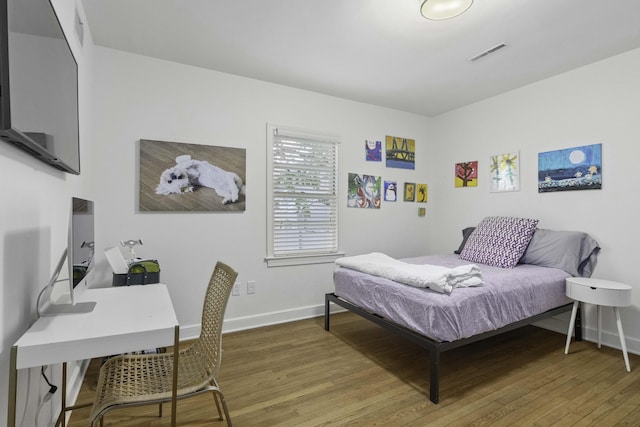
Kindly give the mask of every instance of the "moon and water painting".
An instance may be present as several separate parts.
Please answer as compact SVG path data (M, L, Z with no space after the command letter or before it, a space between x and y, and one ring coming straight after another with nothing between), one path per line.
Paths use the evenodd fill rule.
M538 155L538 193L562 191L597 189L602 189L602 143L540 153Z

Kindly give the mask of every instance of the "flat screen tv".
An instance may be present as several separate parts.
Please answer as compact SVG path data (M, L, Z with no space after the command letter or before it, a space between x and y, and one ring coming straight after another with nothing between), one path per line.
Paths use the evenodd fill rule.
M77 63L50 0L0 0L0 139L32 155L38 159L60 170L74 174L80 174Z
M79 313L84 313L92 311L96 302L78 301L86 289L93 273L95 245L94 240L94 201L73 197L71 201L68 234L68 243L46 287L41 294L38 303L38 308L40 315L44 316ZM44 294L47 300L41 309L41 298ZM65 264L67 266L66 273L64 268ZM61 282L63 286L56 286Z

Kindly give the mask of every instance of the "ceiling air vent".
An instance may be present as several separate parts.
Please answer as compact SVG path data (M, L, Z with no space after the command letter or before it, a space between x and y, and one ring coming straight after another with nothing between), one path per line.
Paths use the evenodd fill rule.
M498 51L508 46L507 44L503 42L480 53L470 58L469 59L470 62L474 62L485 57Z

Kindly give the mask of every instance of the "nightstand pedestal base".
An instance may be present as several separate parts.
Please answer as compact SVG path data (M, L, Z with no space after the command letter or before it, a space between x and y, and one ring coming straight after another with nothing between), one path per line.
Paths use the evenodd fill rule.
M574 329L576 317L580 302L593 304L597 306L597 340L598 348L601 348L601 332L602 328L601 313L601 305L612 307L615 315L618 333L625 363L626 371L631 371L619 308L630 305L631 301L631 286L606 280L576 277L566 278L566 295L574 300L565 348L565 354L568 354L571 341L572 330Z

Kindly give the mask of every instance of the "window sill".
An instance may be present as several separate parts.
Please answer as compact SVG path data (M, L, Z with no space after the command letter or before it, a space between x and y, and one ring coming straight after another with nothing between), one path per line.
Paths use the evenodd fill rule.
M312 255L293 256L271 257L264 257L268 267L276 267L300 265L306 265L328 263L332 263L337 259L342 257L345 255L342 251L337 253L330 254Z

